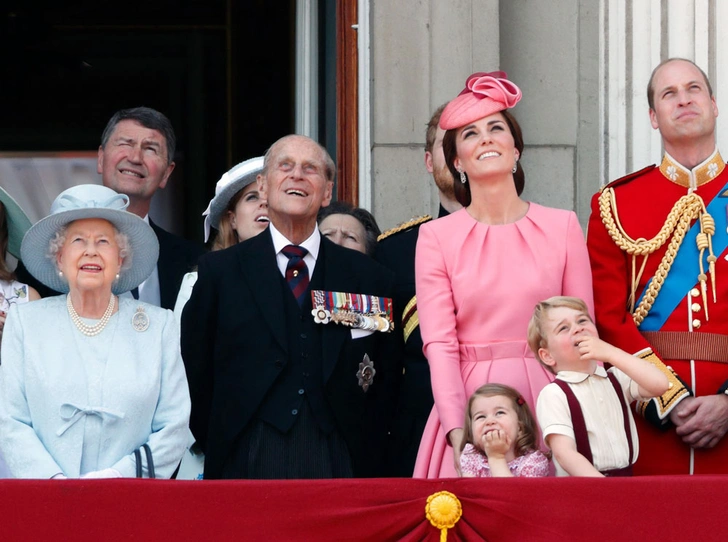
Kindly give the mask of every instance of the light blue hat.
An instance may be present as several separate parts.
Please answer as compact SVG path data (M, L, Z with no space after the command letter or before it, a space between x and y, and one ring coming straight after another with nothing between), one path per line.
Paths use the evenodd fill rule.
M0 201L5 207L8 232L8 252L17 258L20 258L20 247L23 237L31 226L30 220L16 201L0 186ZM6 256L3 253L2 257Z
M157 263L159 252L159 246L155 233L147 223L136 215L126 211L129 203L129 196L100 185L85 184L72 187L64 191L56 197L51 207L50 215L41 220L31 227L24 236L21 247L21 259L29 272L43 284L54 290L65 293L69 291L68 282L59 276L56 263L48 255L51 240L60 229L74 221L81 219L95 218L107 220L120 232L128 237L132 260L130 266L124 265L117 280L112 285L113 294L119 294L129 291L141 284L152 272Z

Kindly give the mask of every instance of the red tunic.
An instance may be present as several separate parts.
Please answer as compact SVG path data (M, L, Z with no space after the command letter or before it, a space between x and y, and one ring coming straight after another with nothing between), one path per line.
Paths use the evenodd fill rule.
M632 277L632 257L618 247L609 235L600 215L599 193L592 198L592 212L589 222L587 240L593 275L596 322L602 338L628 352L635 353L651 347L634 322L628 306ZM612 184L618 215L624 232L633 239L652 239L660 230L678 199L688 193L687 187L670 180L668 176L676 177L675 170L665 168L669 162L663 161L661 168L651 167ZM640 441L640 452L634 474L681 474L728 473L728 438L724 438L713 450L693 450L676 435L673 425L669 424L667 430L660 429L638 417L637 422ZM702 295L698 294L699 260L691 258L683 263L695 281L684 288L684 296L669 315L659 331L728 334L728 250L718 256L716 264L717 303L713 302L708 274L708 321L705 317ZM664 359L687 385L695 396L716 394L728 379L728 363L685 359ZM717 153L693 171L700 184L695 191L704 200L706 207L728 182L728 172ZM638 298L655 272L666 251L669 240L649 257L637 289ZM665 418L680 399L663 401L660 416ZM719 165L715 178L708 177L707 165L711 159ZM637 257L637 271L642 263L642 257ZM687 235L683 243L695 243ZM726 205L720 205L720 212L726 213ZM663 398L677 392L674 387ZM676 172L684 177L687 170ZM709 172L715 175L715 165Z

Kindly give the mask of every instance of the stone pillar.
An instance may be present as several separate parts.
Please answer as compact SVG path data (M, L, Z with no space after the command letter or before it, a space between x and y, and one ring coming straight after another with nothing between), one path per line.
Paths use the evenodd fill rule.
M373 212L383 230L414 216L437 213L438 203L436 188L424 165L425 128L432 112L442 103L453 97L463 88L465 79L474 71L489 71L499 68L499 0L421 0L417 1L371 0L372 138Z

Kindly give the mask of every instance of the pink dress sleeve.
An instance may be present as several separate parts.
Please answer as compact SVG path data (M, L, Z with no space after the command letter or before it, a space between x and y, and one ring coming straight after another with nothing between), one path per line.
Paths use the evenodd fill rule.
M460 357L456 315L450 278L440 242L431 223L421 226L417 244L415 267L417 305L424 352L430 366L433 394L441 425L446 435L453 429L463 427L465 406L467 402L463 380L460 369Z
M593 320L594 318L594 307L591 268L587 247L582 230L575 213L571 212L567 228L567 254L562 287L563 295L577 297L585 301Z
M544 477L548 476L549 470L549 460L541 451L535 451L523 457L522 455L520 464L514 473L515 476L524 477Z

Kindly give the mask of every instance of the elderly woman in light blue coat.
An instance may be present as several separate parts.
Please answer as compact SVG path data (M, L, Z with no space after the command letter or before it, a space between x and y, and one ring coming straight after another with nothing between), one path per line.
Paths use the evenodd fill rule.
M145 443L150 450L157 477L169 478L179 463L190 435L188 427L190 401L185 373L180 354L178 328L172 312L134 300L130 295L121 295L138 286L157 264L158 244L151 228L142 219L125 211L129 198L100 185L80 185L62 192L54 202L49 216L30 228L21 245L21 257L29 271L49 288L68 293L11 309L6 322L0 369L0 447L13 476L23 478L103 478L136 476L139 461L143 475L150 475L145 453L134 454Z

